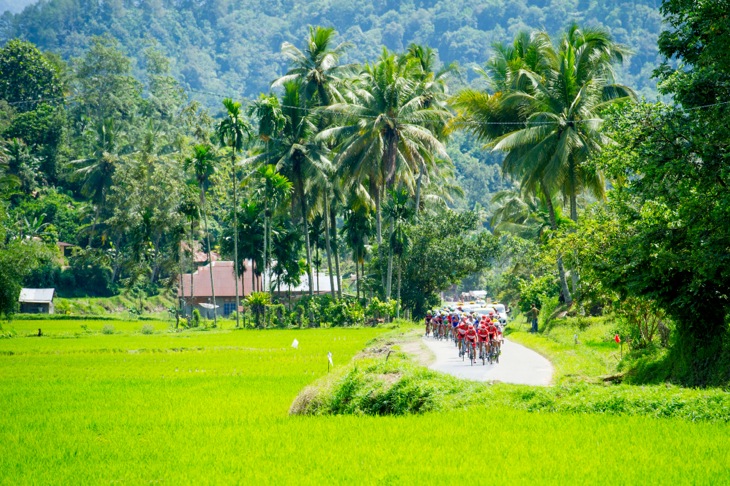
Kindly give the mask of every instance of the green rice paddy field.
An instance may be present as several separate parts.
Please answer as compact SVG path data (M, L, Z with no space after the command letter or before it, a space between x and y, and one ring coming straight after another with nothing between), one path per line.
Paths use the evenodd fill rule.
M331 351L336 365L347 362L383 329L340 329L245 331L234 330L169 332L166 323L153 323L154 334L139 333L142 323L113 322L116 334L102 334L100 329L110 321L16 321L3 328L13 328L15 337L0 340L0 484L15 484L441 484L536 483L549 484L730 484L730 424L692 423L676 419L540 413L474 408L464 411L395 417L349 416L289 417L288 410L299 390L327 372L326 352ZM27 337L40 326L45 337ZM295 337L301 345L295 350L290 346Z

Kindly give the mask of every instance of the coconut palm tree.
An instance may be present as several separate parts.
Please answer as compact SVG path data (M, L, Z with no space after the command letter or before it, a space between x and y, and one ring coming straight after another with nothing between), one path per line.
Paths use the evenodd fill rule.
M460 112L455 125L465 127L497 150L507 152L502 168L518 180L523 193L543 194L552 230L557 228L557 218L552 196L560 190L569 201L571 218L577 220L577 195L585 189L599 197L603 197L604 185L602 176L589 161L608 141L600 131L600 111L609 104L634 96L628 88L614 83L613 64L622 61L626 49L613 42L609 34L599 29L581 29L572 24L555 47L546 33L518 35L512 47L500 46L482 74L490 81L493 94L471 90L462 91L452 102ZM572 303L561 256L557 260L562 290L567 304Z
M303 51L285 41L282 46L282 52L290 63L290 67L286 74L272 83L272 87L280 87L290 82L297 82L304 99L309 106L326 106L343 98L339 88L342 82L352 70L352 66L341 66L339 62L341 57L351 45L350 43L341 43L336 46L332 47L336 31L332 28L318 26L314 27L310 26L305 50Z
M113 119L106 119L96 127L96 134L94 153L88 158L72 160L68 164L75 168L74 174L82 178L83 182L81 189L82 193L90 197L95 207L95 212L90 241L93 238L99 217L105 205L107 193L112 183L114 174L117 167L123 160L122 153L123 134L119 133Z
M242 118L241 105L239 102L234 102L229 98L223 99L223 104L226 109L226 116L219 124L217 128L217 132L221 145L228 147L230 150L233 203L233 222L234 228L238 228L237 219L237 194L238 182L236 160L237 155L242 151L245 143L251 136L252 130L246 121ZM238 284L239 269L238 256L238 231L234 231L234 257L235 279L236 307L236 327L240 326L240 300Z
M187 170L192 170L200 192L200 206L203 216L204 224L206 235L208 261L210 268L210 278L214 320L214 326L217 326L217 310L214 285L213 272L213 263L211 254L210 233L208 227L206 201L206 192L210 186L211 182L211 178L216 171L216 166L217 156L213 148L207 144L197 144L192 147L192 155L186 158L184 162L184 168Z
M423 105L426 109L436 107L442 110L447 110L448 88L446 82L449 76L455 73L457 68L456 64L449 64L436 71L435 69L436 53L429 47L411 43L403 60L413 59L416 63L416 77L419 81L419 86L424 100ZM416 182L415 199L415 213L419 214L421 203L421 197L423 184L428 182L430 175L437 171L439 164L437 158L427 152L421 164ZM443 143L447 139L446 124L446 118L436 118L434 124L428 127L433 134Z
M446 120L451 115L445 109L435 106L426 106L428 99L423 92L419 78L420 63L414 59L400 59L385 49L376 63L366 65L363 71L354 82L353 89L347 93L343 102L333 104L325 108L325 112L339 113L345 116L339 125L323 131L319 136L321 140L339 142L338 155L334 161L339 173L350 185L367 183L376 205L376 223L378 244L382 247L382 214L381 205L384 187L392 189L398 179L408 187L413 187L414 175L419 172L426 159L435 155L448 159L445 148L430 128ZM387 289L390 282L384 282Z
M609 105L632 97L633 93L629 88L614 83L613 63L622 62L626 49L612 41L609 34L599 29L581 29L573 24L563 36L557 48L549 43L542 50L546 63L542 72L534 73L528 88L515 90L507 94L504 101L506 105L517 104L526 118L526 126L518 126L495 140L494 148L508 153L504 163L506 171L519 177L525 190L533 190L543 183L549 188L558 188L569 199L571 220L577 221L577 195L585 190L599 198L603 197L605 186L603 175L588 162L610 141L600 132L600 111Z
M400 308L401 304L400 299L402 260L410 245L410 240L406 229L407 225L414 213L414 209L411 207L408 193L404 190L398 191L391 191L391 196L385 206L385 211L387 219L391 222L391 231L389 245L388 269L389 279L392 273L393 259L398 257L398 278L397 301L397 317L400 317Z
M280 104L273 96L263 97L256 101L251 108L251 113L259 117L259 137L265 142L260 152L246 161L252 163L274 163L275 169L293 183L294 192L291 206L299 205L307 256L307 268L310 285L310 296L313 295L312 252L309 235L309 211L307 194L318 173L326 169L331 163L328 157L329 150L323 142L315 137L318 131L316 114L307 109L301 96L301 90L298 82L285 82Z
M536 195L523 193L518 189L514 188L496 192L490 200L496 207L493 212L490 221L494 234L511 233L526 239L537 240L552 226L543 194ZM559 226L570 221L563 216L559 206L553 201L554 210L558 212L556 218Z
M274 215L291 195L293 187L292 183L283 175L278 173L273 165L267 164L258 167L252 176L257 178L260 183L260 186L257 191L257 198L263 202L264 226L264 247L263 251L264 259L264 275L270 275L269 269L271 250L272 227ZM271 283L270 281L268 291L271 291ZM265 281L263 288L267 289Z
M355 264L357 298L360 299L361 280L364 276L364 261L367 254L367 244L369 236L372 234L374 227L372 214L368 208L364 206L360 206L346 210L342 230L346 242L352 251L352 257Z

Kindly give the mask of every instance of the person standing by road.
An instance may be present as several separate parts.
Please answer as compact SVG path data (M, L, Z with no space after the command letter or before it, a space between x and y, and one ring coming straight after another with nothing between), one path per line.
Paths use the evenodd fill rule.
M537 333L538 331L538 322L539 310L536 306L535 303L533 303L529 312L529 316L531 319L531 326L532 324L531 332L533 333Z

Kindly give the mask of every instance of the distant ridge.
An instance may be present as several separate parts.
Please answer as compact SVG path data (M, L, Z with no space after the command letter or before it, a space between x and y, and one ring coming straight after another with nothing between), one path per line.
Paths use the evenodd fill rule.
M5 14L0 23L0 44L14 36L30 40L43 49L57 52L67 59L81 54L93 35L109 34L118 39L128 54L141 66L143 49L154 44L172 60L172 71L185 87L208 106L217 107L224 96L253 98L269 90L269 83L283 73L285 60L280 53L282 41L301 46L309 25L333 26L339 33L337 41L349 41L354 45L349 54L349 62L374 61L383 47L400 52L412 42L428 45L435 49L442 63L456 62L465 67L465 82L475 77L469 66L485 63L493 42L510 42L518 31L545 28L550 34L558 34L568 23L575 22L582 26L605 26L617 40L629 46L634 53L618 74L622 82L636 89L640 96L655 97L656 84L650 75L660 61L657 50L657 38L662 26L662 18L658 10L662 0L634 0L629 8L625 0L482 0L407 0L402 2L358 0L159 0L152 2L85 0L45 0L17 15ZM15 11L35 0L0 0L0 5Z

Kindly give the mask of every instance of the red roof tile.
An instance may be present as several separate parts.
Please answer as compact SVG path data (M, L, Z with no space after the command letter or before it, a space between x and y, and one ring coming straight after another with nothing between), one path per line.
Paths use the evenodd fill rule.
M235 297L234 265L232 261L213 261L213 279L216 297ZM211 292L210 265L206 265L198 269L193 275L194 297L211 297ZM245 268L243 279L239 278L239 292L242 297L251 293L251 260L244 260ZM184 274L182 281L183 285L178 290L178 296L190 296L190 292L191 274Z

